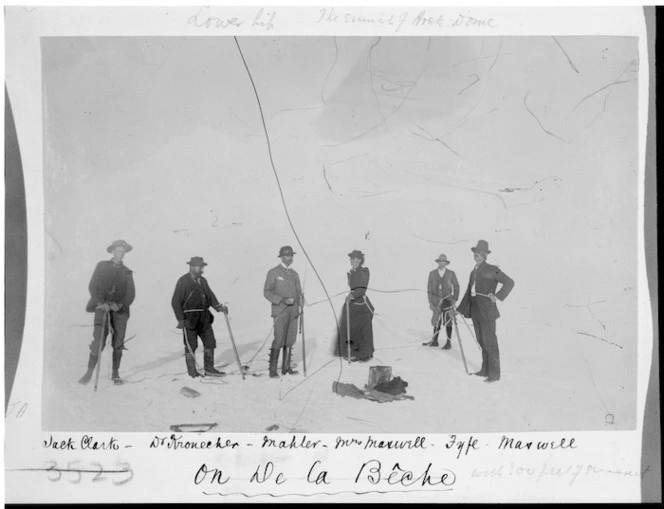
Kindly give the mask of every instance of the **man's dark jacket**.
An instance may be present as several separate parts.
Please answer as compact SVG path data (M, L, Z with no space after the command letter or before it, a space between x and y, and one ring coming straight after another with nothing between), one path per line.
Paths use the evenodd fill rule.
M467 289L463 298L458 307L458 311L466 318L470 318L470 296L473 279L475 277L475 294L484 294L476 296L476 301L482 318L491 320L495 320L499 318L500 314L496 305L487 295L494 294L498 300L502 301L507 297L514 287L514 281L504 273L497 266L482 262L478 267L471 272ZM496 292L498 282L502 284L500 291Z
M106 260L98 263L89 284L89 290L91 297L86 307L86 312L94 312L97 305L105 302L109 304L113 302L122 305L118 312L129 314L129 308L135 298L135 288L132 271L122 263L116 264L110 260Z

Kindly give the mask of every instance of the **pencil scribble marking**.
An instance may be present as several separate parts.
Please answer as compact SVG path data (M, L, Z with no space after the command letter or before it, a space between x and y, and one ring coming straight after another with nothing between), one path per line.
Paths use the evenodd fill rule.
M325 89L332 73L337 64L339 55L338 47L337 42L337 36L335 35L333 39L335 50L335 55L333 63L329 70L322 87L321 86L321 90L320 97L323 104L327 104L327 101L324 96Z
M419 239L423 240L427 242L442 244L446 244L450 245L462 243L467 243L470 241L466 240L458 240L449 242L443 241L439 241L427 239L425 238L411 233L411 235Z
M580 74L579 70L578 70L569 56L558 40L555 36L551 36L561 50L565 55L572 69L578 74Z
M323 175L323 177L327 186L329 191L332 192L334 192L327 178L325 165L322 165Z
M530 92L527 92L524 98L524 105L526 109L535 119L542 130L542 131L551 136L559 140L567 143L567 141L561 137L550 131L545 128L542 123L532 110L528 107L527 100L528 96Z
M536 181L533 185L527 188L516 188L518 187L500 189L499 192L507 192L524 191L528 191L532 190L536 185L548 180L552 180L558 184L563 180L558 177L548 177L541 180Z
M415 132L412 132L413 135L420 137L428 141L437 141L450 151L459 157L463 158L460 154L453 149L445 142L442 139L433 137L429 132L419 125L416 126L428 135L428 137L423 136L419 133Z
M613 81L593 92L587 95L582 99L577 104L572 111L574 111L582 104L587 100L591 98L602 91L614 86L631 82L636 80L638 78L621 79L628 71L637 72L630 69L631 66L636 66L638 71L638 59L634 59L628 63L628 64L621 74Z
M489 68L489 72L491 72L497 61L501 51L503 39L501 37L499 42L499 46L495 56L495 58L490 67Z
M623 349L623 347L617 344L600 337L594 335L579 331L577 331L578 334L587 336L595 338L610 344L617 347L618 348Z
M399 111L416 87L427 68L425 65L422 69L415 80L414 80L412 85L401 99L399 103L388 115L384 116L381 111L382 120L375 124L374 126L363 132L346 141L332 144L324 145L327 147L336 147L359 140L383 125L394 115ZM377 43L375 43L370 50L371 51Z
M49 230L45 228L45 230L48 235L55 243L59 250L61 254L64 254L61 244L58 241L50 232Z
M474 76L475 80L456 94L459 95L460 95L480 81L479 77L477 74L473 74L469 76Z

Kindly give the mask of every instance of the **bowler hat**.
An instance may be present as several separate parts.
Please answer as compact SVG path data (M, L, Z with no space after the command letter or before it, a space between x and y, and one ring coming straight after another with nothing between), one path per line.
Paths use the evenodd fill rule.
M359 250L353 250L352 252L348 253L348 256L351 258L363 259L364 258L364 254Z
M129 245L126 241L122 240L115 240L111 245L107 247L107 251L108 253L112 253L115 248L118 247L122 247L126 253L131 251L133 249L131 245Z
M479 240L476 246L471 248L471 249L474 253L478 251L483 252L488 254L491 253L488 246L488 242L484 240Z
M295 254L296 254L293 250L291 246L284 246L280 248L280 249L278 257L287 256L291 256Z
M202 257L192 257L189 262L186 262L191 266L204 266L208 265L203 259Z

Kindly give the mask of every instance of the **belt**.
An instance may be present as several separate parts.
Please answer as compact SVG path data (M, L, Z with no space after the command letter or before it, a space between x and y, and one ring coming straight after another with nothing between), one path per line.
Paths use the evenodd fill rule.
M207 310L203 309L187 309L189 310L184 310L184 313L199 312L203 312Z

